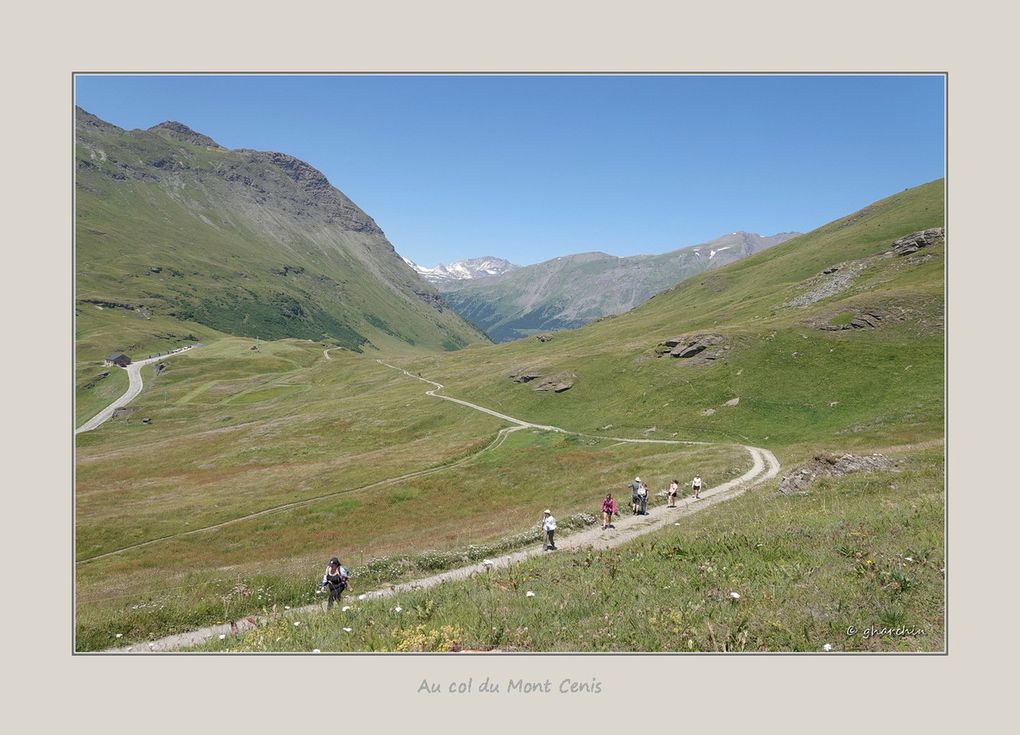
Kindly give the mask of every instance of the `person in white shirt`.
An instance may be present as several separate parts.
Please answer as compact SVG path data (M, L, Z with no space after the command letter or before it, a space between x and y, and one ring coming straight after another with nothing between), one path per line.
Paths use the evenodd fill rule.
M547 509L544 512L543 524L542 524L544 535L544 550L555 550L556 548L554 541L554 534L556 527L556 523L555 518L551 515L551 511Z
M702 480L699 476L695 476L692 482L692 488L694 492L694 498L699 498L702 487Z

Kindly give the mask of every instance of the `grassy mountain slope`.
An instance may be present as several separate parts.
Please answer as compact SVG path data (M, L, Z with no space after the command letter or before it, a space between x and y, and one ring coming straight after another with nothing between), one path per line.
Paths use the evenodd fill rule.
M146 131L124 131L78 109L76 131L77 323L80 355L91 358L128 345L107 333L110 315L173 319L181 328L155 329L135 341L140 351L174 343L199 324L205 331L266 339L295 338L322 340L356 350L402 344L452 350L485 338L445 307L441 297L402 261L376 224L311 166L284 154L227 149L177 123L164 123Z
M941 651L945 636L942 465L941 450L901 454L902 470L825 481L804 497L774 497L766 493L750 493L614 550L562 552L435 587L380 600L347 600L351 610L280 618L243 636L211 641L199 648L206 651L449 651L468 650L586 652L638 651L643 652L852 652Z
M468 351L446 359L421 358L410 366L456 388L459 394L516 415L592 432L611 422L615 431L642 431L655 427L657 437L674 432L696 439L752 441L781 452L794 445L866 446L869 442L942 436L943 413L944 246L938 245L904 257L887 254L893 241L912 232L943 225L943 184L941 180L899 193L821 228L723 268L683 282L628 313L569 332L557 333L549 343L529 340ZM705 352L718 354L714 361L657 356L657 347L664 339L717 334L723 341ZM516 384L508 376L526 370L547 376L574 372L577 384L561 395L535 391L532 383ZM792 300L840 278L846 278L846 289L805 306L789 305ZM876 326L828 331L868 312L882 316ZM835 267L840 270L823 276L822 271ZM724 405L739 397L737 406Z
M453 282L439 286L451 306L466 319L487 333L494 341L502 342L545 331L576 328L601 317L623 313L639 305L658 292L696 274L725 265L791 238L796 233L783 233L768 237L738 231L704 244L657 255L644 255L620 258L602 253L585 253L562 257L514 270L500 276Z
M350 561L363 589L473 557L470 544L492 543L527 530L549 505L563 518L580 511L595 512L600 496L638 473L655 489L699 472L711 487L745 471L746 456L728 447L620 446L616 441L521 431L498 444L500 420L424 395L425 386L379 364L372 356L341 349L327 359L318 344L292 340L266 344L255 354L248 339L222 337L211 346L173 359L166 375L152 379L134 407L153 424L119 420L77 439L77 646L90 649L162 635L265 609L307 602L322 560L335 553ZM943 244L903 256L887 254L894 239L943 223L943 183L937 181L893 196L806 235L683 283L632 311L555 337L437 353L387 349L385 359L445 384L448 393L532 421L554 424L589 434L753 443L773 450L788 469L821 450L872 452L937 440L943 435ZM733 646L814 651L838 624L900 620L938 630L941 599L941 469L936 452L906 449L904 472L840 480L805 498L770 499L772 487L699 515L690 530L667 531L621 550L618 585L576 611L565 595L584 588L588 567L614 563L611 556L535 560L483 591L478 580L413 597L427 631L441 621L473 633L462 641L532 650L604 647L620 649ZM548 624L550 612L523 613L504 587L541 583L563 619L552 632L496 640L477 632L485 619L506 631ZM379 610L375 629L349 644L329 639L320 646L396 647L410 632ZM712 333L722 340L694 359L657 356L659 341ZM577 382L564 393L540 392L508 378L525 369L544 375L575 373ZM738 582L759 598L747 613L716 598ZM720 570L707 588L662 590L670 573L702 585L703 563ZM597 625L622 614L610 631L638 629L634 636L614 644ZM680 605L685 622L661 618L671 601ZM668 563L659 559L663 543L681 548ZM282 644L305 651L306 639L281 637ZM98 559L99 555L148 540L154 543ZM861 568L856 553L871 555L878 568ZM923 569L905 568L905 556L925 559ZM386 483L412 470L435 470L429 474ZM928 637L913 644L930 651L940 643ZM796 305L806 292L823 295L814 303ZM864 313L876 326L850 327ZM867 646L907 646L910 642L871 642ZM258 640L245 639L229 645L260 647ZM320 625L340 627L338 616Z

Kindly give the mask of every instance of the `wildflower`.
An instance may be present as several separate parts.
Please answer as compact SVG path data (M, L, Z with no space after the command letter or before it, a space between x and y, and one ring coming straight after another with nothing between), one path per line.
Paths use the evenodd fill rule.
M358 597L359 600L365 600L367 596L366 594L360 594Z
M529 591L526 592L526 596L529 597L534 597L535 595L535 593L534 592L529 590Z
M121 638L123 634L119 633L117 633L115 637L119 639L120 638Z
M909 562L913 562L914 561L912 557L906 556L908 557L904 557L905 560Z
M344 627L343 629L344 631L349 633L352 632L352 628L348 627Z
M351 606L347 605L345 607L344 605L341 609L342 612L345 612L351 609Z
M319 648L318 650L317 648L312 650L312 653L319 653L321 652Z
M827 652L832 650L832 645L828 643L827 643L823 645L823 650Z
M226 634L220 634L219 636L219 640L223 640L226 638Z
M730 592L730 597L735 601L740 599L741 597L739 593L735 592Z
M484 559L482 563L486 566L492 566L496 563L493 560L489 559Z
M402 607L398 606L397 606L393 608L393 612L398 613L402 612Z
M294 621L293 625L296 627L300 626L301 625L300 621Z
M286 605L284 607L285 610L290 610L291 608L290 606Z

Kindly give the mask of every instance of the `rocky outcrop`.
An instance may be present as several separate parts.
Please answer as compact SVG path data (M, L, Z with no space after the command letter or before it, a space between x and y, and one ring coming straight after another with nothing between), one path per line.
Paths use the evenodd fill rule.
M332 186L324 174L309 164L293 156L277 152L265 152L239 148L236 152L245 155L244 165L256 167L243 171L235 170L240 166L236 163L224 176L228 181L233 176L241 176L240 180L247 185L256 187L257 191L268 193L261 185L259 175L252 177L252 173L267 165L280 172L295 184L302 194L302 200L290 202L288 209L301 216L322 216L326 224L337 224L350 231L372 234L383 234L376 222L341 192ZM276 192L279 204L283 204L286 197L284 191Z
M550 334L541 334L534 337L539 341L544 343L552 340L553 336Z
M184 124L174 121L166 121L149 128L150 131L163 131L168 133L172 137L178 140L196 145L221 149L223 148L209 137L196 132Z
M944 228L938 227L915 232L897 240L892 243L892 252L898 256L904 256L918 251L923 248L932 246L944 241Z
M838 331L858 329L875 328L880 326L883 319L883 315L874 311L863 311L854 315L849 322L841 324L823 324L819 328L825 331Z
M857 275L864 267L864 261L855 261L827 268L809 282L814 288L788 301L784 306L791 307L804 307L838 294L848 289L852 286Z
M440 294L434 291L425 291L417 288L413 288L413 292L418 299L424 302L437 311L443 313L446 303Z
M722 356L729 348L728 346L718 347L724 342L724 338L719 334L707 333L695 335L671 338L659 343L654 350L658 358L667 354L671 357L685 361L698 362L714 360Z
M523 370L514 373L509 376L514 382L520 384L529 382L533 380L541 378L541 374L530 370Z
M878 453L862 456L847 454L838 456L825 453L816 455L811 461L795 469L789 474L783 477L779 486L779 495L806 494L806 488L819 477L838 477L857 472L866 472L896 468L896 462Z
M555 375L544 378L533 388L537 391L547 391L551 390L557 393L561 393L569 389L575 384L577 377L575 373L571 372L562 372Z

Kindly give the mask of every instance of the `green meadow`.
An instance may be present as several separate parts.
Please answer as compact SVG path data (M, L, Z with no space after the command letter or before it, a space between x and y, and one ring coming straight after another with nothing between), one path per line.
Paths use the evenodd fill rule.
M770 448L788 471L819 452L892 453L902 460L899 470L819 481L806 496L775 497L775 482L612 551L564 553L408 596L402 614L391 613L396 600L359 604L349 617L307 616L296 629L288 619L210 648L234 650L760 650L942 650L942 451L919 449L944 435L944 246L939 244L906 257L887 254L893 239L943 223L941 180L896 195L818 230L674 287L627 314L537 340L436 352L409 345L323 352L335 342L288 339L264 342L121 309L86 310L79 316L78 421L118 390L94 380L100 360L120 323L125 339L146 353L194 336L205 346L170 359L162 376L143 369L146 388L124 416L76 438L76 648L87 651L142 641L249 614L310 602L324 561L336 553L351 566L360 590L465 563L478 543L508 548L551 506L560 517L595 512L606 490L620 493L637 473L656 491L699 472L711 487L746 472L751 460L738 443ZM444 393L535 423L556 425L582 435L522 430L502 435L503 420L424 394L432 387L381 365L377 358L446 385ZM722 337L716 360L689 361L657 355L662 340L710 333ZM509 378L525 368L546 376L573 372L577 382L564 393L543 392ZM801 308L790 301L818 287L832 266L854 274L845 289ZM924 628L924 636L838 637L837 632L855 623ZM882 315L878 327L835 330L863 311ZM699 441L706 445L623 444L612 437Z

